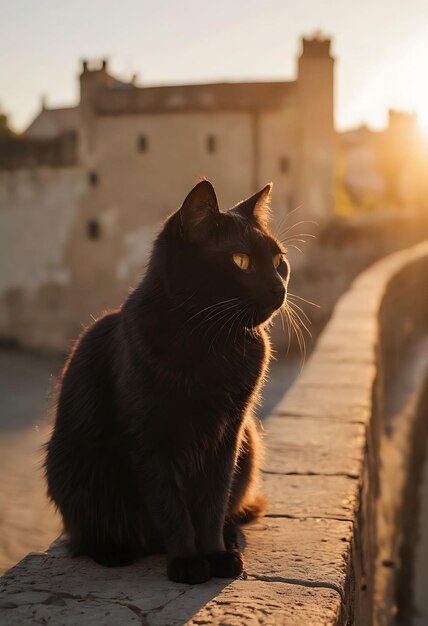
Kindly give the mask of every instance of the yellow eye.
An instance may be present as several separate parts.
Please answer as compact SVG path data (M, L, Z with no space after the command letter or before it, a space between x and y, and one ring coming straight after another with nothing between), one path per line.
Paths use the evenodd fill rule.
M249 268L250 262L249 256L247 254L235 253L237 254L233 254L233 260L237 266L243 270L245 270Z
M278 253L273 258L274 267L276 268L280 265L282 258L282 254Z

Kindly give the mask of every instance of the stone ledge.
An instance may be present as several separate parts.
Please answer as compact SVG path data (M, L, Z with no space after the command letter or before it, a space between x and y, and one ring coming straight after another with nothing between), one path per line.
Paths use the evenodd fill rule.
M98 566L88 559L68 559L62 541L55 542L46 553L29 555L1 578L0 621L10 625L27 624L78 625L95 624L142 624L177 626L182 624L255 625L359 624L367 626L372 622L375 554L375 504L377 489L379 422L378 404L382 393L382 340L380 312L391 282L405 268L413 268L428 261L428 242L385 258L361 274L340 301L301 377L265 423L267 448L264 479L270 502L267 518L245 530L246 574L237 581L215 580L195 587L170 583L166 578L164 558L148 557L130 567L111 570Z

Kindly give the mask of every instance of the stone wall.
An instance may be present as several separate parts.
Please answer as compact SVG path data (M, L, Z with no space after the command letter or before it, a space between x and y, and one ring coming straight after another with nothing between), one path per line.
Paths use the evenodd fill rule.
M64 295L71 281L70 268L65 264L64 251L73 231L76 215L76 206L82 190L82 182L79 170L75 167L54 168L40 166L36 168L25 168L0 172L0 335L3 340L16 341L25 346L63 350L69 341L64 318Z
M237 581L217 580L195 587L170 583L165 577L165 563L162 557L148 557L130 567L111 570L100 567L86 559L68 559L62 541L56 542L45 554L31 554L2 577L0 604L3 621L11 625L25 623L78 624L141 624L177 626L183 624L215 624L227 626L284 624L289 625L318 624L370 626L373 616L377 541L376 504L379 492L379 451L385 388L383 375L392 337L406 337L408 324L389 325L391 306L387 304L409 284L412 297L402 301L402 314L416 326L428 321L425 293L428 247L426 242L386 257L361 274L339 302L300 378L265 422L267 451L264 467L264 489L270 501L267 517L245 530L245 574Z

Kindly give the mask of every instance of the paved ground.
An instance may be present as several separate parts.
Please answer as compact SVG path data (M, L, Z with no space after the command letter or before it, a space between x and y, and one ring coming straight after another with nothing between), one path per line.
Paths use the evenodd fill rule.
M48 391L53 385L53 376L60 367L58 359L44 357L12 351L0 351L0 474L2 478L0 482L0 573L22 558L31 550L43 550L57 536L60 528L58 519L46 499L41 467L43 454L42 445L46 441L48 430L47 417L48 401Z
M61 366L61 360L53 357L40 356L24 352L1 350L0 355L0 475L2 479L0 483L0 574L18 561L30 551L44 550L59 535L60 525L58 517L46 498L42 472L43 444L48 438L49 430L48 417L49 397L55 377ZM264 418L279 400L297 375L300 367L300 358L290 358L272 363L271 373L265 393L266 400L259 413Z

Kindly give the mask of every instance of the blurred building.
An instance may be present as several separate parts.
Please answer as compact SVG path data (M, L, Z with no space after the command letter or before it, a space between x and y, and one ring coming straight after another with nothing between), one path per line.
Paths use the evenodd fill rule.
M303 40L295 81L236 83L147 87L113 78L105 61L97 65L84 61L80 78L80 102L73 108L49 109L44 101L41 110L22 137L0 140L0 336L15 337L27 345L64 348L90 314L97 315L103 309L119 303L142 270L156 227L179 203L202 175L213 181L224 209L274 180L273 210L278 220L299 205L299 219L327 220L334 212L335 131L333 122L334 66L330 40L317 37Z
M355 206L365 210L380 208L396 208L402 210L413 210L426 207L426 199L428 195L428 183L426 175L428 164L428 141L420 130L416 114L390 110L387 129L380 131L373 131L365 126L339 134L338 155L341 179Z

